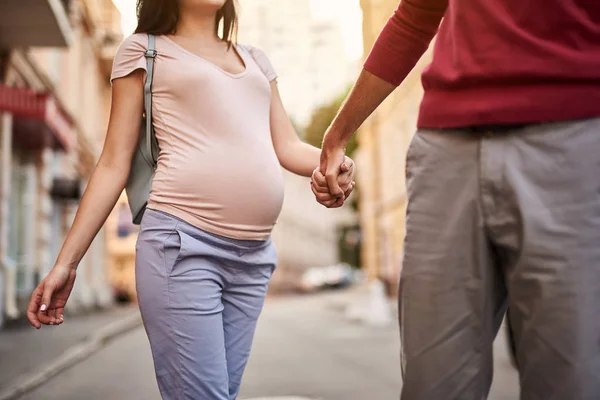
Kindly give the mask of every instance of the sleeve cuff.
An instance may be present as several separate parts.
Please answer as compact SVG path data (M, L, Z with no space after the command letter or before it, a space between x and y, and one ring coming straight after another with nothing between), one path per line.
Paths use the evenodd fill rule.
M393 50L389 49L381 40L378 40L372 49L364 64L364 69L382 79L398 87L412 70L415 66L423 54L427 50L427 46L414 46L403 51Z

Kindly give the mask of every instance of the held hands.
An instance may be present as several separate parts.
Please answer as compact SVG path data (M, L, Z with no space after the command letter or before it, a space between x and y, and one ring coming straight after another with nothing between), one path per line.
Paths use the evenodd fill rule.
M56 265L44 279L40 283L33 293L27 311L27 317L29 321L35 328L39 329L42 324L47 325L59 325L63 323L64 319L64 308L71 292L73 288L76 276L76 270L66 266Z
M354 164L353 160L347 157L342 153L341 161L336 168L330 170L330 175L324 174L321 166L316 168L312 175L311 184L311 188L318 202L328 208L337 208L341 207L352 192L355 186L354 177ZM333 182L332 186L328 182Z

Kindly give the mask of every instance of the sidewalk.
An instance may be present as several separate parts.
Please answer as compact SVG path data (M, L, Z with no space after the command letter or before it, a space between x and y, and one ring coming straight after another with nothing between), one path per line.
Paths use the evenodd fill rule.
M58 327L43 326L39 331L31 327L25 319L14 322L0 331L0 393L16 383L29 374L38 372L42 368L64 356L67 351L91 339L103 329L118 325L120 321L132 320L139 312L136 306L118 306L105 310L98 310L86 314L74 316L69 320L69 315L65 315L65 323Z

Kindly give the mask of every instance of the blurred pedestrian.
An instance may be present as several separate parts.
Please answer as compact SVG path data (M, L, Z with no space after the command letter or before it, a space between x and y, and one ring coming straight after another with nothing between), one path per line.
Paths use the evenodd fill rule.
M300 141L284 109L276 84L277 76L266 55L257 48L235 44L236 8L233 0L138 0L138 30L122 44L115 58L111 80L113 84L112 109L104 151L82 199L77 215L54 267L32 295L28 316L33 326L62 324L65 305L74 283L77 266L117 201L128 179L132 157L138 141L144 105L143 89L149 57L153 58L152 120L160 151L151 193L138 238L136 260L137 293L144 324L150 341L159 388L164 399L233 400L238 396L243 371L248 359L256 323L264 302L268 283L276 264L276 252L269 236L281 209L284 188L280 165L294 173L309 177L319 163L320 150ZM345 192L341 196L321 195L320 200L332 208L340 206L353 189L353 161L346 158L338 182ZM150 38L155 38L155 53L148 48Z
M600 142L600 0L543 0L403 0L378 38L355 85L324 139L320 169L315 172L316 192L342 193L336 182L348 139L375 109L408 75L438 32L431 65L423 73L424 98L421 105L417 131L408 150L406 164L408 203L404 260L400 286L400 314L403 380L402 400L482 399L488 396L493 374L493 342L509 304L522 399L582 400L600 398Z

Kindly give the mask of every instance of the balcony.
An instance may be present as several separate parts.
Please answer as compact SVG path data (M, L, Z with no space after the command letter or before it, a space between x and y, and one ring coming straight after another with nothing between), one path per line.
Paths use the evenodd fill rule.
M69 19L67 9L68 1L62 0L1 0L0 5L0 48L31 47L67 47L72 43L73 31Z

